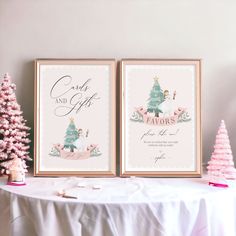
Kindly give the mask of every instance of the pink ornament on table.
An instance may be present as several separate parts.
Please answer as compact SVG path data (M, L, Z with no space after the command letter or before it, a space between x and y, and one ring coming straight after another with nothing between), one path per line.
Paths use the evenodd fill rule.
M214 150L211 156L211 160L208 162L207 171L208 169L208 174L210 178L209 185L215 186L218 187L228 187L227 179L228 180L235 180L236 178L236 170L234 167L233 157L229 139L227 131L225 126L225 122L222 120L216 136L215 144L214 146Z
M6 173L8 174L8 185L19 186L25 185L25 174L27 171L27 167L25 163L25 161L20 158L16 157L18 156L14 154L11 154L12 160L5 162L5 165L7 162L7 169Z
M10 77L7 73L3 79L0 85L0 174L7 174L9 169L10 161L16 157L22 160L30 160L28 149L29 149L29 145L30 140L28 138L30 128L26 126L26 120L22 117L22 112L16 98L15 92L16 88L15 84L12 83ZM23 165L25 169L26 169L26 165Z

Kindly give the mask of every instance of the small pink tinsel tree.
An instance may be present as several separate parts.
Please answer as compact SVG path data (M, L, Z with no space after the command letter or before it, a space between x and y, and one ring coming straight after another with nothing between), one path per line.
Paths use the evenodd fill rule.
M25 160L32 160L29 156L29 144L30 140L26 137L30 134L29 133L30 128L26 126L26 120L24 120L20 106L17 102L15 93L16 87L11 81L10 77L7 73L4 77L2 82L0 86L0 170L2 174L8 174L9 165L11 164L11 160L16 157L21 158L24 164L25 170L27 167L25 164Z
M221 180L226 179L236 179L236 170L234 167L233 157L229 139L227 131L225 124L226 123L222 120L216 136L215 144L214 146L214 150L211 156L211 160L208 163L208 168L207 166L209 176L211 177L211 182L216 182L221 179Z

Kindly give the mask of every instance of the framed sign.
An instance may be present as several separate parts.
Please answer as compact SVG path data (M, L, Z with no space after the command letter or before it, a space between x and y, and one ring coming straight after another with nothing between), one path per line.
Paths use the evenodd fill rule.
M141 176L155 176L180 177L201 176L201 131L200 96L200 72L201 64L200 60L122 60L121 65L121 128L121 176L128 176L132 175Z
M35 165L34 172L35 176L55 176L70 175L93 176L114 176L116 173L115 163L116 153L115 113L116 109L115 102L115 60L58 60L40 59L35 62L36 69L35 88Z

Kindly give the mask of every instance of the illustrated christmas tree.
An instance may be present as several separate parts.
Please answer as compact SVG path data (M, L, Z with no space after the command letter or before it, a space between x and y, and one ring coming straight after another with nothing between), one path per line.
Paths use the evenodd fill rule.
M155 113L155 116L158 117L159 117L159 113L163 112L159 109L159 105L164 101L164 96L163 92L161 88L157 77L155 77L154 80L154 84L150 93L150 96L148 100L148 107L147 111L151 113Z
M22 112L16 98L15 92L16 88L15 84L11 82L10 76L7 73L4 77L2 82L0 86L0 170L2 174L7 174L9 173L8 169L11 164L13 159L17 157L22 159L24 168L26 169L25 160L33 160L29 156L29 144L30 140L26 137L30 134L29 133L30 128L26 126L26 120L22 117Z
M72 117L70 120L70 123L66 131L66 133L64 141L64 148L69 148L71 152L74 152L74 149L77 147L73 144L78 138L78 131L74 123L74 121Z
M214 150L211 156L211 160L208 163L208 168L207 166L209 177L210 175L211 179L210 183L214 185L218 183L216 182L221 179L236 179L236 170L234 167L233 157L229 139L227 131L225 126L225 122L222 120L219 128L217 133L214 148Z

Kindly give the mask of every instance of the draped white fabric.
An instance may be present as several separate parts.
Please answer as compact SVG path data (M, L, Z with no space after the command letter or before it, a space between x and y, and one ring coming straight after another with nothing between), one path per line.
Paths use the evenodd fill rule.
M0 236L12 235L21 236L75 236L143 236L236 236L236 186L234 182L230 188L224 189L208 186L205 179L149 178L78 178L74 177L62 178L38 178L28 177L26 186L22 187L4 186L5 179L1 179L0 194ZM86 185L85 189L79 189L79 199L68 199L56 196L57 190L75 187L79 182ZM100 190L92 190L94 184L103 186Z

